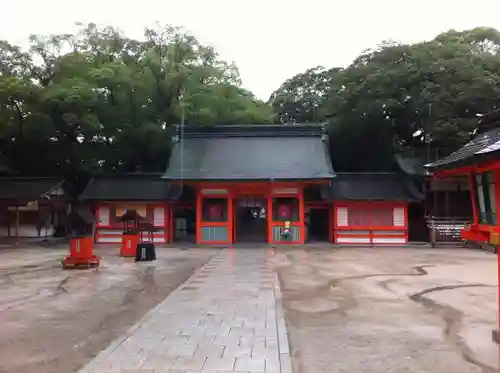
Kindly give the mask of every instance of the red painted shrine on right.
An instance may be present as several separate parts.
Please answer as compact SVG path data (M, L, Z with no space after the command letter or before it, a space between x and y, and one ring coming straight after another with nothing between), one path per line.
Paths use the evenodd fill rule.
M498 212L500 208L500 110L493 112L480 117L478 134L468 143L457 151L442 159L424 166L432 173L434 178L464 175L468 177L473 216L473 223L468 226L461 231L461 236L464 240L490 244L496 246L497 250L498 274L498 282L500 286L500 260L498 246L500 246L500 227L498 219ZM494 338L498 343L498 331L494 331ZM500 321L500 302L499 304L499 323Z

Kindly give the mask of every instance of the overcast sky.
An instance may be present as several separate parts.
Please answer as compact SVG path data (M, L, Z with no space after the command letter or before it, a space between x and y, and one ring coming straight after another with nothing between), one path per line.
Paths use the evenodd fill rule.
M350 63L361 51L387 39L408 42L430 39L439 33L452 28L460 30L481 26L500 28L500 0L457 1L453 0L424 0L410 2L398 0L309 0L305 1L275 0L193 0L189 1L159 0L122 1L114 0L13 0L0 23L0 38L24 45L29 34L73 32L75 22L92 22L102 25L112 25L119 28L131 37L141 37L144 26L153 26L156 21L184 26L202 41L211 44L226 60L235 61L240 71L244 86L264 100L286 79L315 65L334 66L344 66Z

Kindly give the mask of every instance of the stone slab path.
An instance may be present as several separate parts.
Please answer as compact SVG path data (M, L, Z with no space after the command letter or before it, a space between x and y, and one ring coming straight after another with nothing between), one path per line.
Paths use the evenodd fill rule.
M272 249L227 249L220 252L181 286L87 365L78 373L185 373L216 372L292 373L289 348L278 280L274 270Z

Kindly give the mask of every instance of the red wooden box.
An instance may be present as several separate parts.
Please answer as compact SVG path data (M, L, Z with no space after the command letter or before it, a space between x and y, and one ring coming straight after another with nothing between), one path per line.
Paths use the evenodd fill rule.
M62 261L63 268L87 268L94 267L99 265L99 258L93 254L93 236L78 236L70 239L70 255Z
M124 233L122 236L122 240L120 248L120 255L126 257L135 257L136 253L136 247L140 240L140 236L139 233Z
M70 243L70 256L74 258L81 259L91 258L93 255L93 240L92 236L85 236L83 237L77 237L71 238Z

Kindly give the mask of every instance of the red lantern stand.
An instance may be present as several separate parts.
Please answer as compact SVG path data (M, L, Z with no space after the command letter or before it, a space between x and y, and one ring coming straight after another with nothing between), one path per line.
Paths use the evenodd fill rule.
M138 243L140 239L139 224L139 216L133 211L128 210L120 219L124 224L124 228L122 236L122 240L120 248L120 255L124 257L134 257L136 254L136 248Z
M98 266L100 261L99 257L93 254L93 239L92 235L82 235L78 236L75 236L70 239L70 255L63 260L62 261L62 265L64 269L83 268L89 268Z

